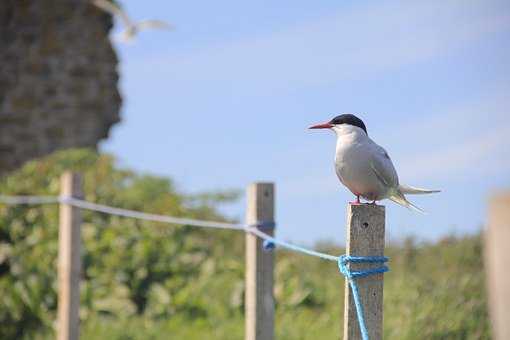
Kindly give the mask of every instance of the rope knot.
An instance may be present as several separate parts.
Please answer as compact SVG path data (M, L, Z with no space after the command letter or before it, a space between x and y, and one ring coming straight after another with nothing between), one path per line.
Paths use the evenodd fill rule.
M357 285L356 278L364 277L375 274L380 274L389 271L389 268L385 265L380 266L380 267L357 271L352 271L349 267L349 263L385 263L389 261L389 258L382 256L360 256L342 255L338 257L338 266L341 274L345 276L350 284L355 305L359 325L363 340L369 340L368 331L365 322L362 303L359 296L359 291Z
M390 270L386 265L375 268L368 269L360 271L351 271L349 267L349 263L385 263L389 261L389 258L384 256L360 256L342 255L338 257L338 264L341 274L345 276L349 280L356 278L368 276L374 274L384 273Z

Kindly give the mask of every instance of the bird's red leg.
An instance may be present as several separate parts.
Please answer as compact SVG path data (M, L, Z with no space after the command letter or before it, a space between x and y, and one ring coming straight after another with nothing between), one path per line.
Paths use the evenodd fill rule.
M361 204L360 199L360 195L356 195L356 201L350 202L350 204L355 205L359 205Z

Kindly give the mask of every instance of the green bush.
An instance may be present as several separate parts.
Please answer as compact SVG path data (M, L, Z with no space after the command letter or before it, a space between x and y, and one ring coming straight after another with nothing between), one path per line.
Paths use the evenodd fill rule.
M193 319L207 316L211 309L205 300L205 277L221 271L227 272L225 287L234 286L242 280L242 264L234 261L215 262L226 254L223 245L230 244L227 254L241 254L243 235L222 231L214 233L190 227L178 227L117 217L91 212L84 212L84 221L82 226L83 252L83 267L81 291L81 316L85 322L91 315L128 318L140 314L153 319L168 318L177 314ZM58 245L58 210L56 206L0 206L0 333L7 338L14 338L52 332L57 300L56 291L56 265ZM229 193L212 195L188 196L177 191L171 180L139 174L117 168L111 156L97 154L89 149L58 153L41 161L28 163L24 168L0 181L0 192L7 194L59 195L59 175L67 169L83 172L85 198L95 202L155 213L225 220L216 210L215 205L237 198L235 194Z
M173 226L116 217L94 212L85 212L82 229L83 249L83 268L81 289L81 339L242 339L244 335L244 235L236 232ZM448 238L434 244L417 244L411 240L387 248L391 271L385 275L384 332L386 339L490 339L484 284L481 237L473 236L462 238ZM56 279L58 209L55 205L41 206L6 206L0 204L0 339L53 339L57 299ZM60 174L67 169L83 172L85 199L100 203L155 213L221 220L226 220L217 210L220 203L236 200L236 192L217 193L189 196L179 191L169 179L138 174L118 167L112 157L87 150L75 150L55 154L43 160L27 164L24 168L0 180L0 193L58 195ZM344 281L334 263L280 250L276 252L275 284L276 310L276 331L278 339L337 339L342 333ZM322 244L321 249L333 254L343 254L343 249Z

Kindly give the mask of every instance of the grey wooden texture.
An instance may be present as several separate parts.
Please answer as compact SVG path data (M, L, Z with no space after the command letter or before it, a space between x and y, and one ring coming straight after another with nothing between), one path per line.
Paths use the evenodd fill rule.
M347 221L346 254L356 256L383 256L385 243L385 207L365 204L359 205L355 205L349 204L347 211ZM369 335L370 340L375 340L382 339L383 313L383 274L377 274L366 277L356 279L359 289L360 296L364 309L364 315ZM352 291L349 284L346 279L345 284L344 331L344 340L353 340L362 339L355 307ZM351 264L350 268L354 270L359 270L381 266L381 264Z
M493 334L494 340L505 340L510 339L510 192L494 196L489 203L489 214L488 225L485 234L485 259L487 283L489 298L489 308L492 324Z
M274 336L274 311L273 280L274 252L263 250L263 240L247 232L246 237L246 279L245 302L245 340L272 340ZM258 222L274 222L274 185L271 183L254 183L249 186L247 190L247 207L246 224L254 224ZM258 228L268 234L273 235L273 229L262 229Z
M81 214L80 209L74 208L67 204L60 204L59 242L58 267L58 313L57 340L75 340L79 339L79 317L80 289L79 285L80 281L81 264L80 251L80 236ZM81 176L75 173L67 172L61 176L61 196L71 196L77 198L82 198Z

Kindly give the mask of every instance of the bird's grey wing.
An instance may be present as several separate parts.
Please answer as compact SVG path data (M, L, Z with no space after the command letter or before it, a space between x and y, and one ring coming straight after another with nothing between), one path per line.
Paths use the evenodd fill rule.
M371 147L370 160L370 165L373 171L377 177L385 186L390 187L398 187L399 182L397 173L391 160L387 152L381 147L377 144L373 143Z

